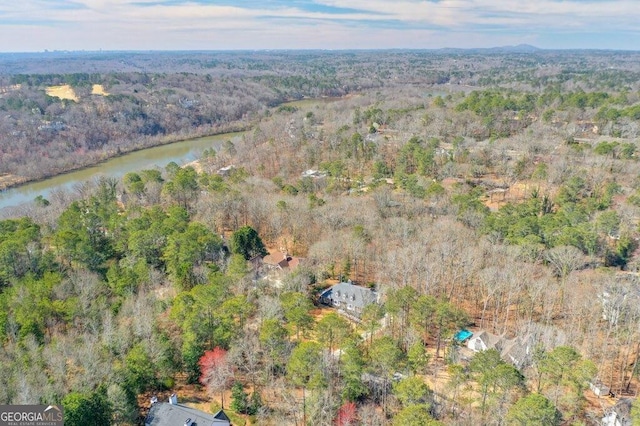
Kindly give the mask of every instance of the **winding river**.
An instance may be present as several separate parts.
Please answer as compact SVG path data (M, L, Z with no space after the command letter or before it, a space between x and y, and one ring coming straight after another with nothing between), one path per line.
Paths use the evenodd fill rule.
M186 140L149 148L125 154L108 160L93 166L74 171L0 191L0 210L33 201L39 194L46 198L56 190L73 188L76 184L84 182L100 176L120 178L129 172L158 167L162 168L172 161L182 165L193 161L199 158L205 149L213 148L217 151L226 140L240 138L245 133L228 133ZM300 108L311 108L322 103L329 103L344 99L339 97L333 98L311 98L283 103L282 105L288 105Z
M229 133L186 140L144 149L113 158L96 165L56 176L39 181L29 183L5 190L0 192L0 209L15 206L32 201L40 194L46 199L53 192L60 189L70 189L77 184L100 176L120 178L129 172L157 167L164 167L172 161L182 165L195 160L199 158L205 149L213 148L217 151L226 140L242 137L243 133ZM282 103L300 108L312 108L321 103L331 103L345 98L337 97L333 98L312 98ZM430 97L446 93L439 91L429 91L424 95Z
M205 149L212 148L218 150L224 141L240 138L243 133L228 133L186 140L144 149L119 156L93 166L74 171L43 180L22 185L0 192L0 209L17 205L31 201L39 195L47 198L53 191L61 189L70 189L78 183L87 181L99 176L112 177L120 177L132 171L162 167L173 161L180 165L193 161L199 158Z

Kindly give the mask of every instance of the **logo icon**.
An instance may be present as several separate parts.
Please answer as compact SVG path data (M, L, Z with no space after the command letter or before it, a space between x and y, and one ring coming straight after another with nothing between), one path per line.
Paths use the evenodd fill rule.
M0 426L64 426L64 417L62 407L54 405L0 405Z

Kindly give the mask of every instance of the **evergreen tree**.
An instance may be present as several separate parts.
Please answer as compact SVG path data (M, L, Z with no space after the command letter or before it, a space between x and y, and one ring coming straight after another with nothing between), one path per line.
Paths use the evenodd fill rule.
M250 406L248 396L244 391L242 383L238 381L235 381L231 389L231 396L232 400L231 403L231 409L238 413L247 414L249 410Z
M249 260L257 256L265 257L268 253L256 230L249 226L243 226L232 234L230 242L232 253L241 254L245 259Z
M543 425L552 426L559 425L561 421L560 414L552 402L540 394L534 393L519 399L509 410L507 416L507 424L517 426L530 426Z
M66 426L109 426L111 423L112 408L107 398L105 389L101 387L93 392L87 393L73 392L69 394L62 399L62 404L64 408L64 421Z

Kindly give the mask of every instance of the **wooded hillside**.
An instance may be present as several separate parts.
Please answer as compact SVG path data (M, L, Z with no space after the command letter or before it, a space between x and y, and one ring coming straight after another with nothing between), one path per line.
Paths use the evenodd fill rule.
M225 408L238 424L450 425L595 424L621 400L632 399L631 416L639 420L640 298L639 260L640 170L638 155L640 58L633 52L541 52L528 55L473 52L370 52L247 54L224 56L210 68L182 73L17 74L5 76L3 134L19 133L3 148L4 171L45 167L24 156L42 142L40 130L24 131L26 123L62 122L64 128L50 132L51 163L92 157L126 143L151 144L168 137L193 135L240 124L250 128L240 140L206 152L198 164L132 172L120 180L102 178L7 211L0 227L0 403L60 403L80 418L86 406L101 413L102 424L139 424L148 406L148 396L173 394L203 409ZM75 88L80 102L52 100L42 88L66 83ZM356 311L356 285L377 300ZM352 281L326 305L320 296L335 284ZM279 105L283 100L326 95L336 99ZM102 84L109 95L88 95L89 84ZM210 56L194 55L189 67L201 67ZM610 389L599 398L592 389Z

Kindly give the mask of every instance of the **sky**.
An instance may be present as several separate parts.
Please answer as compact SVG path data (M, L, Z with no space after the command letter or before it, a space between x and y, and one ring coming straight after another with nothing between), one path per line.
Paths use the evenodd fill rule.
M212 50L279 49L383 49L394 48L427 49L450 47L469 48L527 44L550 49L569 49L574 48L640 50L640 0L257 0L0 0L0 52L33 52L49 50Z

